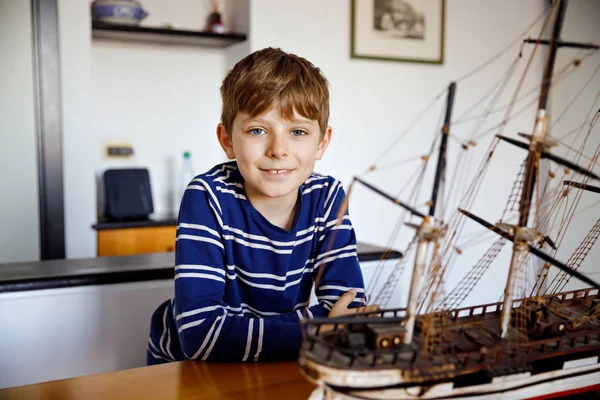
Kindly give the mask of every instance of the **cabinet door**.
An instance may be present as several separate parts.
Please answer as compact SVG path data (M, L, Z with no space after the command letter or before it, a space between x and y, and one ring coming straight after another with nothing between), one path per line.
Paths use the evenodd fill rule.
M110 256L140 254L159 252L173 252L175 247L176 226L163 226L161 227L155 227L133 228L102 230L98 232L98 256Z

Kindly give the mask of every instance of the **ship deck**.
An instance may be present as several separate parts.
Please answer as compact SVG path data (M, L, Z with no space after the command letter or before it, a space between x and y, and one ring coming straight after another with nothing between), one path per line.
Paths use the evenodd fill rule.
M331 368L358 371L401 370L405 378L411 381L445 379L465 374L484 373L489 377L561 367L566 361L600 354L600 320L598 316L590 317L591 309L600 299L597 289L589 289L544 296L552 305L550 314L546 318L547 324L564 323L566 327L565 331L547 335L512 328L506 338L499 338L501 303L496 303L458 309L447 312L417 316L414 339L411 345L400 345L389 348L349 347L340 345L340 336L351 332L367 335L370 330L384 327L387 333L393 335L394 330L403 331L403 311L396 310L384 311L381 317L371 318L350 318L338 323L333 331L321 332L318 328L322 321L309 331L301 352L301 366L304 360L311 360L312 364L323 365ZM513 309L514 320L518 320L519 301Z

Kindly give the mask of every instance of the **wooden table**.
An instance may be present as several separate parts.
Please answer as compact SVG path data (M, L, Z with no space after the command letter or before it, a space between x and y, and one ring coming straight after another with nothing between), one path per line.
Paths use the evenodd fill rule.
M180 362L133 369L17 387L0 390L0 400L45 399L86 399L108 399L112 400L127 399L237 399L307 399L315 387L302 376L297 362L240 364L226 364L185 361Z
M89 400L186 399L232 399L239 400L280 399L291 400L298 399L307 400L315 387L301 375L297 362L260 363L248 364L237 363L225 364L185 361L181 362L132 369L23 386L0 390L0 400L58 399L62 400L81 399ZM566 397L543 396L543 398L578 400L600 399L600 390Z

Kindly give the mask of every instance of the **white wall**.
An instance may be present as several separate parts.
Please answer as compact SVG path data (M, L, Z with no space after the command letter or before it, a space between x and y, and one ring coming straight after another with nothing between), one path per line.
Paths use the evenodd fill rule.
M222 1L223 7L223 14L224 22L228 31L246 33L251 32L250 19L251 6L253 0L238 1L234 0L227 0ZM236 62L240 60L245 56L250 53L252 39L252 35L248 35L247 40L243 42L228 47L225 52L225 66L227 72L234 66Z
M560 138L593 116L600 108L600 99L598 95L600 88L600 71L597 71L600 61L600 51L595 51L591 57L585 59L578 68L557 87L551 99L552 121L559 119L549 132L553 137ZM600 43L600 2L593 0L575 0L569 2L562 32L562 38L567 41ZM566 235L556 256L565 263L600 217L600 195L590 192L584 192ZM584 145L584 140L590 127L588 122L579 134L572 135L562 141L576 149L583 149L584 156L577 163L590 169L591 159L600 145L600 124L596 124ZM579 271L589 274L590 278L600 282L600 244L598 241L581 266ZM557 54L557 65L563 65L570 62L577 57L584 58L588 52L581 54L579 50L563 48ZM553 151L572 160L575 153L560 143ZM570 207L576 197L578 190L572 189L569 195L569 202L563 201L560 207L561 212L566 207ZM587 287L588 285L572 278L565 290ZM590 185L600 186L600 181L589 180ZM600 167L596 163L594 170L596 174L600 174ZM562 182L562 174L557 174L556 182ZM581 180L581 176L571 177L567 179ZM556 228L551 236L556 239ZM562 117L563 111L569 107ZM553 269L553 275L558 271Z
M62 120L64 197L65 217L65 241L67 258L95 256L96 241L90 227L95 220L95 185L93 167L100 158L90 106L91 41L90 14L87 3L79 0L59 0L58 5L58 21L61 70Z
M335 176L348 185L353 175L361 175L409 124L424 107L453 80L489 59L519 36L543 12L546 2L542 0L524 2L517 0L499 2L474 0L446 2L445 57L443 66L355 59L350 58L350 2L345 0L324 2L316 0L291 3L274 0L253 0L251 12L251 51L272 45L305 57L323 70L330 82L331 96L331 124L333 128L333 140L324 158L317 166L318 171ZM487 178L471 211L495 223L500 217L519 166L526 153L505 144L499 146ZM400 214L399 208L360 187L355 187L350 204L350 212L359 240L385 245ZM454 115L456 119L496 83L518 54L518 44L503 57L470 79L458 83ZM442 100L435 109L379 163L385 165L427 153L443 106ZM469 299L469 303L498 301L509 265L504 261L491 269ZM365 176L367 180L395 195L413 175L418 163L414 162ZM491 241L463 252L448 278L449 288L479 259ZM535 108L531 107L509 124L503 132L515 138L517 132L529 132L533 127ZM487 135L474 149L473 162L465 181L469 181L485 154L493 135ZM526 90L536 86L541 78L542 59L538 58L531 67L530 81L524 85ZM450 139L449 164L448 171L452 173L459 152L457 142ZM405 227L400 239L392 243L395 248L403 249L407 244L411 231ZM463 138L471 131L472 123L453 127L452 133ZM499 122L504 113L496 113L482 128L488 128ZM532 47L525 51L515 78L520 76ZM423 193L416 204L423 205L430 196L431 185L426 185L427 193ZM499 100L498 105L507 103L513 93L511 89ZM465 232L481 230L475 223L467 222ZM535 37L541 28L540 23L526 34ZM409 279L410 265L405 269L403 280ZM290 23L289 15L294 15L294 23ZM484 111L481 104L477 111Z
M0 232L0 263L39 260L39 241L37 155L35 123L35 112L33 78L33 60L31 16L30 2L18 0L5 0L0 2Z

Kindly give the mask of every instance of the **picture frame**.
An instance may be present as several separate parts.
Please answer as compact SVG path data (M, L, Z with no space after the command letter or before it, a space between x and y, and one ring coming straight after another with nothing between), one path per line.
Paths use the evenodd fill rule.
M445 0L351 0L351 58L435 64L444 64Z

